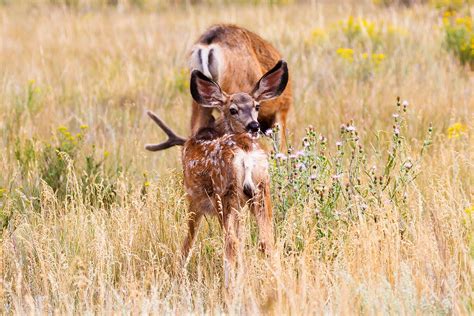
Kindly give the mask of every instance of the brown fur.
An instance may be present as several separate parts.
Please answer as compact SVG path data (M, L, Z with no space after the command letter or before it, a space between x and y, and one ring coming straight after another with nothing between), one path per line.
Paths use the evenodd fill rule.
M263 250L268 251L273 247L272 211L269 188L269 180L266 162L266 156L257 143L247 132L241 134L230 134L211 140L201 140L192 138L184 144L182 159L184 174L184 184L190 204L188 226L188 233L183 246L183 258L186 259L193 244L203 215L207 214L217 216L224 231L225 247L225 257L228 263L234 265L236 251L239 240L240 209L248 203L252 213L256 217L260 236L260 242ZM257 189L253 197L246 196L243 192L243 172L236 163L236 155L246 155L253 154L260 155L265 164L258 164L252 172L252 177Z
M221 51L225 65L218 65L221 70L218 77L213 79L218 82L224 92L231 94L238 92L245 92L250 93L261 76L273 67L277 61L281 59L279 52L269 43L253 32L234 25L220 24L211 27L203 33L196 43L193 50L210 45L217 45ZM288 84L283 94L275 99L262 102L258 120L263 130L271 128L275 122L278 114L283 133L283 142L285 139L287 114L292 105L292 96L291 79ZM201 128L208 126L213 123L212 109L203 108L193 101L191 123L192 136L196 134Z
M170 138L161 144L145 146L148 150L156 151L183 144L182 163L184 174L184 184L189 200L189 230L183 246L183 259L186 260L192 247L203 214L217 215L225 236L225 276L227 286L229 268L235 264L235 255L239 240L240 214L242 207L248 204L257 221L262 249L266 251L271 250L273 243L272 215L270 194L267 156L257 143L260 127L257 121L262 102L276 98L284 92L288 81L288 70L286 62L280 60L256 82L249 93L239 92L228 95L222 91L221 87L198 69L191 73L190 90L192 97L202 108L217 109L221 114L217 120L202 128L188 140L178 136L160 119L149 111L149 115ZM210 72L209 68L203 71Z
M248 95L235 94L228 97L226 103L220 107L222 114L214 127L203 128L197 135L185 141L182 154L182 163L184 175L184 184L189 202L188 233L183 245L182 253L183 263L187 260L198 230L203 214L216 215L223 229L225 242L226 286L228 282L227 272L232 271L235 264L235 257L239 241L240 219L240 211L245 205L249 205L251 211L256 219L259 231L261 249L266 252L271 252L273 245L272 211L270 195L270 188L266 153L260 148L254 132L253 134L245 132L245 125L248 120L256 121L258 113L255 109L257 104L255 100ZM157 145L147 145L148 150L162 150L168 148L167 144L170 140L174 145L177 136L155 114L148 112L151 118L171 137L167 142ZM244 115L231 115L229 111L231 106L237 106ZM252 164L247 171L246 162ZM251 187L246 190L245 185L250 183ZM222 130L226 132L222 135L217 131ZM247 180L249 174L252 181Z

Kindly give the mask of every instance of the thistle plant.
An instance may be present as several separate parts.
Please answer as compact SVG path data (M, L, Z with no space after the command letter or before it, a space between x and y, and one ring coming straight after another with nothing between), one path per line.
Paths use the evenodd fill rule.
M393 125L389 133L378 133L389 137L378 137L378 144L372 144L372 150L365 149L354 121L341 125L340 139L332 144L312 127L307 128L306 134L298 148L290 147L286 153L279 152L278 126L272 133L274 148L270 161L276 223L278 228L293 209L311 213L312 221L306 224L316 227L320 236L324 236L337 226L344 225L351 225L362 218L375 221L383 215L372 210L379 210L388 204L401 210L401 223L408 220L409 215L406 209L406 201L410 185L415 179L420 171L420 159L431 142L432 127L428 129L427 136L416 158L407 144L407 140L403 133L406 129L406 114L408 110L408 101L401 102L398 97L393 119ZM385 148L385 154L375 148Z

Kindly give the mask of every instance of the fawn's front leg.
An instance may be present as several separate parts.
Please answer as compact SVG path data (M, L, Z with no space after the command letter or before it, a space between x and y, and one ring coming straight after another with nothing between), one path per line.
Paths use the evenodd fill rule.
M273 227L273 219L271 199L270 192L269 180L267 179L265 183L261 183L258 194L250 201L251 205L251 209L256 218L257 224L259 230L260 248L264 253L268 254L272 252L274 244Z

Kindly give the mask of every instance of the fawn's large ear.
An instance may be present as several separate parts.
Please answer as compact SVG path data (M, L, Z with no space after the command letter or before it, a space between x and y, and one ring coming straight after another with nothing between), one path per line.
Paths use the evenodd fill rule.
M222 91L218 84L204 75L201 71L197 70L193 70L191 74L190 88L193 99L200 105L204 107L219 107L225 104L227 97Z
M287 63L281 59L274 67L265 74L262 77L257 83L255 87L251 93L252 97L257 101L262 101L272 99L277 97L282 94L286 87L288 82L288 70Z

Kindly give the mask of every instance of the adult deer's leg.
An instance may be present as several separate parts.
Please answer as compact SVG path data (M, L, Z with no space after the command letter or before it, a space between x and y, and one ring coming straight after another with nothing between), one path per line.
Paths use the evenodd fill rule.
M201 220L203 215L198 208L195 202L191 201L189 209L188 228L188 233L184 241L182 251L182 256L183 264L187 263L188 256L196 238L197 232L199 228Z
M259 230L260 248L262 251L268 254L273 250L274 243L273 230L273 224L272 217L273 219L270 191L269 181L268 180L261 184L258 193L251 202L251 208L256 218L257 224Z

